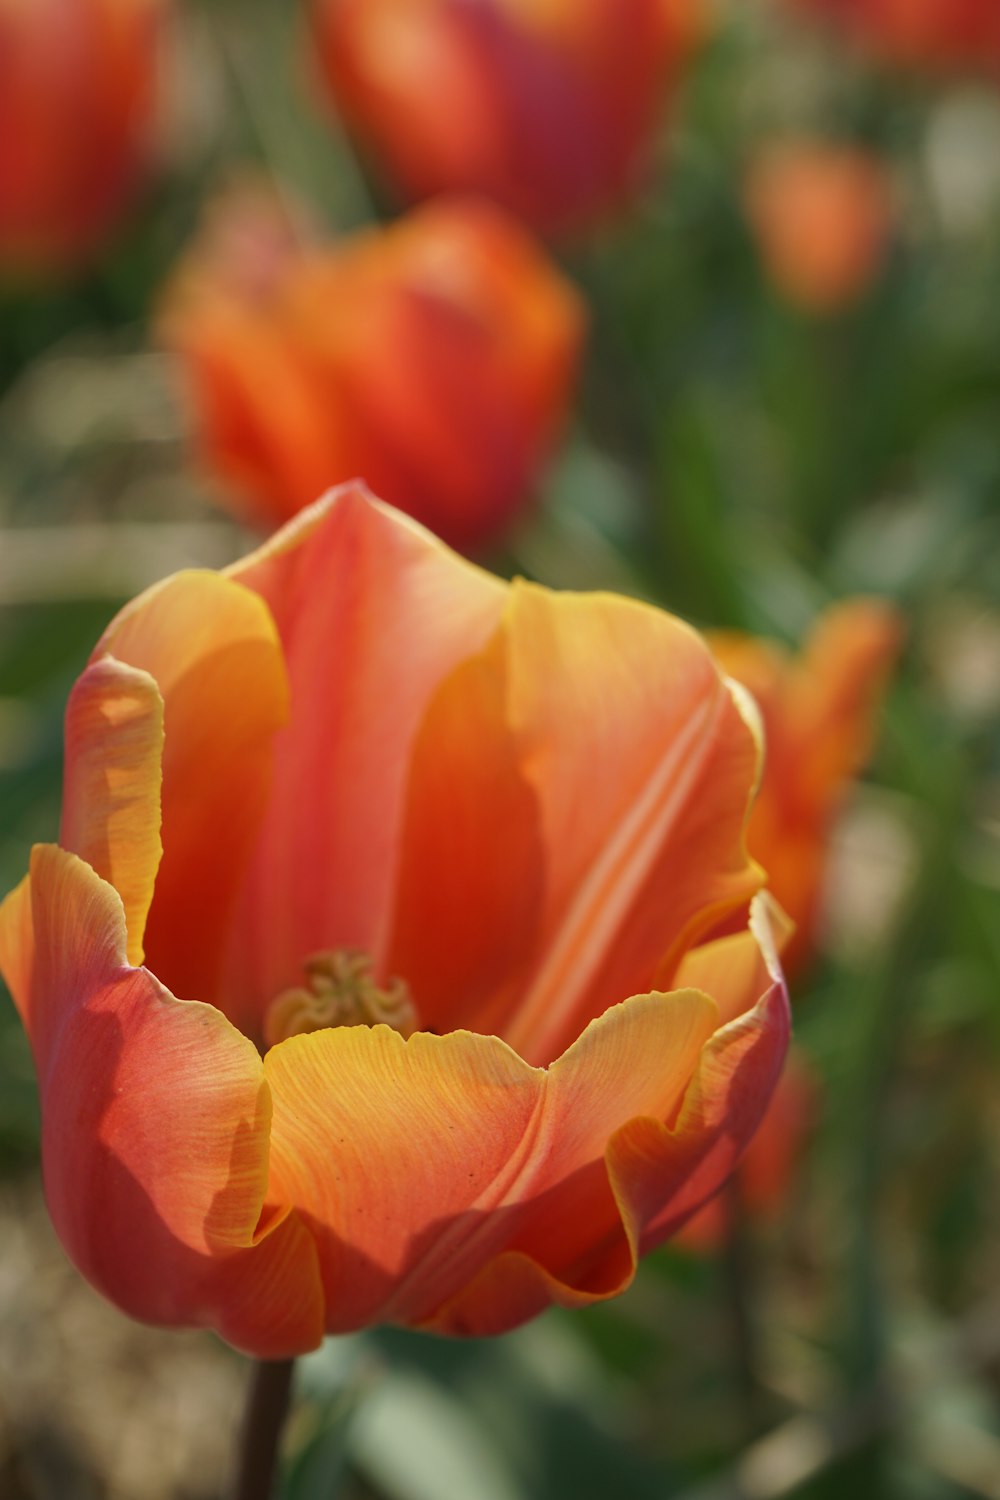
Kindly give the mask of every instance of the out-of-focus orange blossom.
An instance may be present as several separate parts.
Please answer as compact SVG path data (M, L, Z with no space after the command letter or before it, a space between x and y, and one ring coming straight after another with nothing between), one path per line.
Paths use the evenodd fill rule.
M801 12L824 21L871 54L887 62L931 71L954 70L997 73L1000 69L1000 9L994 0L789 0Z
M168 0L0 0L0 273L39 278L74 267L90 258L101 246L132 195L144 167L157 100L162 34Z
M857 773L868 759L883 691L902 642L902 620L894 608L872 598L838 603L820 616L797 656L770 640L739 633L717 633L709 639L724 669L752 693L762 713L766 745L763 777L748 828L748 846L767 871L769 887L796 927L782 948L782 962L793 979L805 970L812 958L821 908L824 876L835 821ZM739 1168L739 1209L756 1218L776 1214L783 1205L819 1101L819 1084L806 1057L793 1048L771 1105ZM694 1248L715 1245L725 1231L728 1201L714 1200L685 1228L683 1241Z
M678 73L709 22L704 0L436 0L313 0L314 32L323 71L341 115L407 197L417 199L445 190L482 191L544 233L577 230L621 208L640 188L653 155L658 124Z
M464 551L476 551L503 537L528 501L567 416L584 329L584 308L576 291L524 229L485 200L449 199L429 203L385 229L371 229L335 242L318 243L264 194L244 191L217 204L167 289L160 318L161 336L180 356L203 464L221 483L221 497L256 525L272 530L333 484L360 477L388 499Z
M790 140L762 148L748 168L744 185L746 211L767 276L783 297L810 313L832 313L852 305L865 294L883 268L894 219L892 183L887 167L871 154L856 148L809 140Z

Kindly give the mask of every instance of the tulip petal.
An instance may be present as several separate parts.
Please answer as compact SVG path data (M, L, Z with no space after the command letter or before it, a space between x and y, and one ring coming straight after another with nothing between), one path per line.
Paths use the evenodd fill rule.
M259 1030L262 1011L278 992L301 981L299 965L313 952L347 947L363 950L383 970L390 936L388 927L410 753L422 716L437 686L459 661L482 645L496 624L506 591L501 583L449 552L420 527L371 499L360 485L333 492L232 573L264 599L278 625L291 682L293 720L276 740L273 788L234 922L235 946L229 957L229 993L243 996L242 1027Z
M116 1173L126 1172L143 1182L163 1226L192 1248L203 1252L251 1243L265 1192L269 1105L258 1053L219 1012L197 1003L178 1003L147 971L126 966L123 911L116 891L75 856L53 846L38 846L33 853L30 874L35 950L32 978L32 1040L38 1062L47 1142L59 1148L45 1170L56 1220L108 1216L109 1204L100 1204L103 1176L113 1195ZM103 1160L85 1161L95 1150Z
M767 984L753 1008L725 1025L709 1040L673 1131L649 1131L637 1121L631 1135L624 1131L609 1149L608 1168L630 1237L641 1255L663 1241L724 1184L760 1123L779 1078L787 1050L791 1026L790 1010L766 903L754 901L750 921L760 952L752 957L745 947L740 954L748 968L732 975L732 991L756 986L762 961Z
M695 1001L714 1010L706 998L691 991L635 998L602 1017L549 1071L550 1081L564 1066L583 1083L589 1070L596 1107L578 1108L568 1117L579 1124L593 1119L595 1138L608 1131L598 1148L604 1160L568 1176L550 1193L524 1205L519 1223L511 1226L508 1249L490 1261L464 1290L423 1319L425 1326L444 1334L484 1335L502 1332L537 1314L551 1303L573 1308L616 1295L631 1282L639 1256L666 1238L724 1183L757 1126L776 1085L788 1040L788 1004L764 918L758 909L753 920L767 969L767 987L750 1013L712 1033L692 1059L687 1047L678 1050L692 1067L671 1108L667 1085L658 1101L651 1057L659 1057L653 1027L696 1017ZM618 1103L617 1123L611 1122L609 1110ZM621 1061L609 1070L608 1061L617 1053ZM688 1046L698 1033L692 1025Z
M294 1207L317 1241L328 1307L327 1330L338 1333L401 1315L409 1301L421 1296L421 1277L436 1274L435 1258L458 1224L467 1234L496 1227L495 1209L533 1151L545 1074L528 1066L497 1039L460 1032L440 1038L419 1032L406 1041L389 1027L336 1027L291 1038L268 1051L263 1062L273 1100L270 1198Z
M78 855L117 890L126 911L129 963L140 964L143 957L143 936L161 854L160 831L160 793L163 738L163 701L156 683L147 671L139 671L107 656L91 663L75 684L67 706L65 729L65 765L60 845Z
M322 1325L322 1298L308 1236L275 1218L259 1236L267 1177L270 1100L259 1054L218 1011L202 1004L176 1001L146 970L127 967L124 912L116 891L75 855L51 845L33 851L30 879L0 911L0 956L20 989L28 973L27 1018L40 1081L44 1180L50 1212L62 1242L87 1278L130 1315L160 1324L226 1325L245 1347L310 1347ZM264 1290L298 1278L283 1307L274 1290L255 1311L253 1261L263 1267ZM30 896L30 932L23 909Z
M742 847L742 828L758 762L753 729L696 634L670 616L624 600L556 594L516 583L496 636L479 655L463 661L432 702L414 747L390 968L411 984L426 1024L445 1031L459 1024L501 1036L531 1061L543 1064L621 995L674 986L676 958L697 931L748 900L762 878ZM483 909L500 915L492 929L474 915ZM579 737L589 746L586 758L575 753Z
M606 1013L547 1072L527 1066L498 1039L459 1032L441 1038L419 1033L406 1042L389 1028L336 1028L290 1039L266 1054L265 1069L274 1102L270 1197L293 1207L318 1240L331 1331L344 1331L375 1321L424 1324L464 1332L463 1288L493 1275L492 1264L528 1257L545 1268L543 1279L575 1276L555 1300L589 1300L619 1288L632 1273L633 1252L604 1160L607 1148L629 1124L674 1122L714 1031L718 1014L711 998L688 991L634 998Z
M677 969L677 984L699 989L711 995L716 1002L723 1022L732 1021L748 1012L770 986L775 955L783 953L795 930L794 925L766 889L754 898L754 907L757 914L753 925L703 944L687 953ZM760 937L761 923L765 923L769 936L765 950Z
M763 875L747 857L743 837L747 805L758 776L759 748L753 727L698 635L676 619L644 605L610 596L555 595L533 586L515 584L504 620L509 672L508 719L526 775L538 797L544 846L549 854L539 963L501 1034L529 1060L545 1063L620 996L671 985L676 960L699 935L752 896Z
M777 1217L786 1204L818 1107L820 1082L800 1050L792 1048L766 1113L740 1163L738 1171L738 1205L754 1221ZM733 1200L723 1194L708 1201L680 1230L680 1244L695 1251L709 1251L719 1246L726 1236L733 1210Z
M787 1042L787 1026L782 1037L780 1027L783 1001L772 990L758 1011L723 1028L705 1052L700 1073L675 1132L668 1132L654 1122L632 1122L609 1147L608 1167L638 1258L665 1240L718 1191L731 1174L761 1120L779 1076Z
M288 689L280 642L265 604L253 592L233 580L210 572L187 572L176 575L143 594L111 623L94 656L108 653L153 677L164 702L162 813L163 854L147 923L145 948L150 966L170 989L189 998L225 1005L218 981L224 932L246 856L259 823L270 782L273 739L288 713ZM106 815L100 801L95 812L74 811L75 820ZM92 749L96 760L105 741L95 732ZM130 928L130 940L140 942L142 934Z
M293 1358L319 1347L325 1332L324 1296L315 1241L298 1217L292 1213L256 1245L191 1267L200 1305L199 1322L212 1327L231 1345L258 1359ZM178 1321L192 1321L186 1311Z
M463 1026L483 1034L496 1030L534 953L539 932L545 862L537 797L522 771L506 719L507 673L502 639L496 636L484 652L461 664L443 683L426 714L412 752L389 971L405 978L425 1027L444 1033Z

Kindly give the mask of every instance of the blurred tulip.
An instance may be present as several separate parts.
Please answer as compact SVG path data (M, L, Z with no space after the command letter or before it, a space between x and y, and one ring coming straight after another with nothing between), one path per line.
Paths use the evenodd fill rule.
M995 0L790 0L798 9L815 15L837 26L853 41L887 62L921 68L996 72L1000 65L1000 7Z
M156 100L161 36L166 0L0 0L0 270L21 275L45 274L77 265L96 251L113 226L141 174Z
M475 550L502 536L530 498L532 486L564 421L585 323L581 298L519 226L483 200L439 200L384 230L369 230L332 246L297 245L291 226L260 201L241 200L218 209L168 289L161 323L163 338L182 355L204 463L226 484L234 507L263 527L275 528L332 484L358 477L462 550Z
M802 971L811 956L833 823L853 776L862 768L870 749L874 720L886 678L900 647L902 625L893 608L881 602L860 598L834 606L818 621L800 656L793 658L775 642L737 633L715 633L709 641L724 670L751 691L761 709L765 735L765 770L748 828L748 846L767 871L768 887L796 925L781 946L783 966L792 977ZM764 1119L739 1168L739 1210L756 1219L775 1215L786 1200L818 1101L819 1084L805 1056L793 1049ZM681 1241L695 1250L715 1247L725 1234L731 1205L719 1198L710 1203L685 1227Z
M886 682L901 645L903 626L896 609L883 601L865 598L837 603L820 616L798 656L792 656L777 642L737 633L714 633L709 641L723 669L751 692L763 716L765 748L764 778L751 815L747 838L752 855L765 867L769 890L795 924L795 932L782 957L787 972L798 974L811 956L820 911L824 873L833 826L852 781L870 754L874 723Z
M763 879L743 847L745 812L759 768L756 736L703 640L651 606L608 595L555 594L521 581L509 586L463 562L415 524L348 487L328 497L228 573L182 572L137 598L108 628L69 698L61 844L35 847L30 874L0 907L0 963L30 1036L41 1086L45 1191L59 1235L81 1271L128 1314L162 1325L211 1325L237 1346L265 1357L303 1352L331 1333L385 1321L463 1335L502 1332L554 1303L575 1307L614 1295L630 1283L638 1256L668 1236L724 1182L764 1110L785 1053L789 1014L762 896L738 936L707 940L722 918L745 907Z
M322 69L343 117L411 200L453 189L486 193L542 232L562 232L583 227L620 208L639 189L652 159L659 109L674 77L705 25L705 0L311 0Z
M888 248L893 215L891 182L886 167L873 156L857 149L801 140L773 146L762 151L750 167L745 184L746 210L766 272L777 290L791 302L812 313L835 312L859 301L881 271Z

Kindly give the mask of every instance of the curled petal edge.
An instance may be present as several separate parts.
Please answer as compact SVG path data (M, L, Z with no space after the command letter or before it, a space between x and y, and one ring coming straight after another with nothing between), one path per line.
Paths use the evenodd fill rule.
M503 1252L488 1263L467 1287L436 1310L421 1326L441 1334L479 1336L502 1333L536 1316L551 1304L573 1309L609 1299L626 1290L634 1278L640 1256L666 1240L726 1183L761 1120L781 1074L791 1030L790 1008L772 926L775 915L771 899L763 892L751 904L750 925L771 982L749 1011L715 1031L705 1044L674 1124L639 1116L619 1128L609 1140L603 1158L620 1220L620 1237L602 1253L599 1263L574 1281L549 1271L535 1257L517 1249Z

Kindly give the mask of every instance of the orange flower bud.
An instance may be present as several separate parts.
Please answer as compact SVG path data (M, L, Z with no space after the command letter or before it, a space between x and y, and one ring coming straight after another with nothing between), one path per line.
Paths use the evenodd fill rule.
M266 1358L302 1353L330 1333L386 1321L460 1335L502 1332L553 1304L576 1307L617 1294L631 1282L638 1257L680 1227L723 1184L763 1114L785 1055L789 1016L758 867L747 857L742 833L760 759L755 729L701 637L649 605L608 595L556 594L522 581L506 585L449 552L426 531L353 487L333 493L228 572L182 572L141 595L112 622L70 695L60 844L35 848L30 873L0 907L0 965L30 1037L40 1082L45 1190L57 1231L81 1271L126 1313L164 1326L211 1325L236 1346ZM743 931L712 941L713 928L740 911Z
M77 264L98 249L135 186L143 163L154 106L165 0L0 0L0 269L21 274L45 273Z
M706 24L703 0L406 0L312 0L316 39L323 71L343 117L411 200L450 190L474 190L489 195L544 233L577 229L617 209L636 192L649 165L660 106L674 75Z
M224 483L234 508L267 529L282 523L332 484L359 477L459 548L473 551L502 536L525 503L565 417L582 338L584 315L579 295L518 225L485 201L440 199L392 225L319 248L304 245L259 200L220 208L168 289L161 324L164 339L183 357L204 462Z
M854 42L887 62L923 68L997 72L1000 67L1000 11L995 0L790 0L800 9L818 16L841 29Z
M766 272L781 295L810 313L829 313L848 306L863 296L881 270L888 246L893 214L891 184L886 168L872 156L855 149L808 142L791 142L764 150L750 166L745 185L746 209Z

